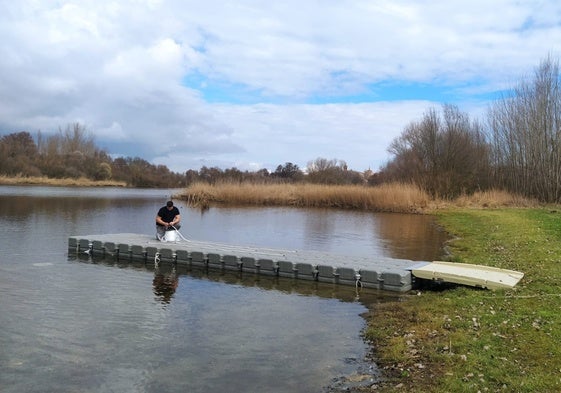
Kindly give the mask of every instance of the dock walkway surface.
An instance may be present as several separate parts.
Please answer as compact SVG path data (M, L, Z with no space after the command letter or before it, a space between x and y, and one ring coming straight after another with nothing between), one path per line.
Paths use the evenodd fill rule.
M122 259L132 259L158 262L165 261L213 269L220 269L299 279L365 287L391 291L404 292L412 289L412 278L411 269L418 261L380 257L369 257L329 253L314 251L278 249L192 240L182 240L171 242L161 242L151 235L128 233L72 236L68 240L69 250L91 253L95 255L110 255Z

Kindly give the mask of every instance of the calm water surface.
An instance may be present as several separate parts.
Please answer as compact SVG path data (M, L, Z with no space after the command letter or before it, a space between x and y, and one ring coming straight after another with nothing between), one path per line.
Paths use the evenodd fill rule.
M357 293L354 288L253 276L183 271L166 264L155 270L153 265L110 260L93 260L84 255L68 255L67 238L72 235L130 232L153 234L155 214L174 190L97 189L0 186L0 392L322 392L340 378L362 370L368 349L360 335L366 323L361 316L372 303L388 300L394 296L364 289ZM182 235L193 239L286 248L294 248L431 261L441 256L445 235L434 226L430 217L317 210L274 208L212 208L204 213L177 202L183 217Z

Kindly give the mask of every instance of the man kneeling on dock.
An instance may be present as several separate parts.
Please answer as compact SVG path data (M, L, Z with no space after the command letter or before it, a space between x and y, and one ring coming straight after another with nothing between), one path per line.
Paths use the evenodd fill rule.
M178 208L174 206L173 201L168 201L165 206L161 207L158 212L156 218L156 222L157 236L160 241L164 237L167 230L172 230L181 228L180 223L181 218Z

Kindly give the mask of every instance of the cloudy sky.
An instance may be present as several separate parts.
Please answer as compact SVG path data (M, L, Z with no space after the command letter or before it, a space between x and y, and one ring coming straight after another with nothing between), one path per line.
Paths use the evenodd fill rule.
M418 120L426 110L448 102L477 117L484 115L486 107L500 92L528 76L548 54L559 59L561 42L561 3L557 0L480 0L464 1L442 0L286 0L280 1L98 0L0 0L0 135L20 131L50 133L78 121L94 135L97 145L115 156L140 157L178 172L208 166L256 170L262 168L272 169L289 161L305 169L306 163L319 157L344 160L352 170L378 169L389 157L386 148L410 121Z

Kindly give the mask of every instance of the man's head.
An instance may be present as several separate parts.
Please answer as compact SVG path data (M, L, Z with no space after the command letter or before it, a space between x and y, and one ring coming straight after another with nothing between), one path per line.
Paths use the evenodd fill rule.
M171 200L167 202L166 205L168 209L169 209L173 208L174 204L173 206L173 200L172 202Z

